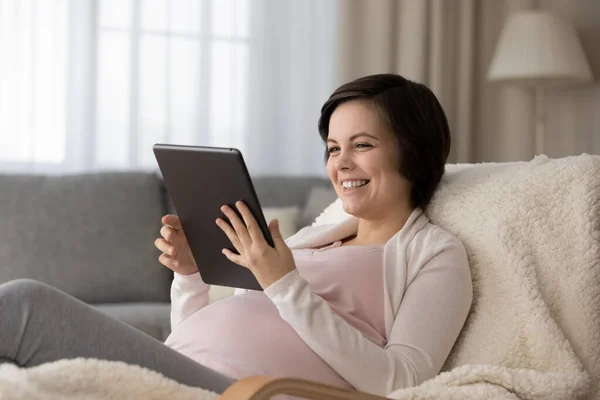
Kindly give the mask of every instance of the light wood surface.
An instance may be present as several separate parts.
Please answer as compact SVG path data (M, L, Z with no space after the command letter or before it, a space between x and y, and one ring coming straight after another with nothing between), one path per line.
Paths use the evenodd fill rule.
M232 385L220 396L220 400L269 400L274 396L280 394L285 394L307 399L320 400L383 400L387 398L364 393L300 379L284 378L272 378L265 376L252 376L240 380Z

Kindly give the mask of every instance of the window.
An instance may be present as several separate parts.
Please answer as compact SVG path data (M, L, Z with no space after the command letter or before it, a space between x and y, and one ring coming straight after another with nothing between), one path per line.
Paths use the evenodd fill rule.
M100 0L98 32L96 145L99 164L124 165L133 160L140 165L147 166L155 164L150 148L156 142L198 143L227 146L241 134L246 119L249 40L249 0Z
M155 166L150 146L157 142L198 143L219 146L241 141L246 120L247 106L250 35L249 0L99 0L95 2L70 2L66 0L0 0L0 163L65 164L70 154L88 150L89 166L121 168ZM88 112L89 123L76 124L69 135L69 121ZM91 23L89 27L79 17L77 8L87 7ZM69 98L69 93L80 93L78 98ZM86 35L81 35L80 29L89 29Z
M55 164L63 161L65 144L66 77L68 30L67 22L68 16L67 1L0 0L0 161L16 164L23 163L33 160L43 163Z
M255 174L321 174L323 147L315 128L321 105L336 87L339 0L87 0L0 0L0 170L30 173L73 173L105 170L158 169L150 146L156 142L236 147L243 151L249 170Z

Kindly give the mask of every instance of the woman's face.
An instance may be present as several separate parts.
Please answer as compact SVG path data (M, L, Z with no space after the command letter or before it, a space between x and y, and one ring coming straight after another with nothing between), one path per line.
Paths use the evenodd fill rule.
M399 156L398 145L393 135L382 121L374 107L364 101L356 100L343 103L335 109L330 119L327 147L329 154L327 165L328 174L337 193L342 201L345 212L359 218L368 219L383 219L392 210L410 205L410 196L411 184L398 171ZM346 187L343 182L347 182L352 187Z

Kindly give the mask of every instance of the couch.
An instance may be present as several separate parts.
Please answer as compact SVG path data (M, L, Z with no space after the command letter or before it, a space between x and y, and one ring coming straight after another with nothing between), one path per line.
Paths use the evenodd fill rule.
M159 234L161 216L174 211L161 177L155 172L134 171L79 174L57 176L0 174L0 253L2 264L0 271L0 283L17 278L32 278L52 285L94 306L110 316L123 321L164 342L170 332L169 319L170 302L169 295L172 273L158 262L159 251L153 245ZM336 197L328 179L317 177L292 177L271 176L254 178L256 191L267 219L282 214L282 225L289 237L300 227L309 224ZM229 288L214 287L211 291L212 301L230 294Z

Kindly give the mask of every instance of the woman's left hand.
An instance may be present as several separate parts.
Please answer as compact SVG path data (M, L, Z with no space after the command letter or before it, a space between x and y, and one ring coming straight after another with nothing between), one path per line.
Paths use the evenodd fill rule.
M296 268L292 253L282 237L277 219L273 220L269 223L269 229L274 242L275 248L271 247L267 242L256 220L247 206L241 201L237 201L236 206L242 216L243 220L239 218L235 211L227 206L221 207L221 211L230 219L231 225L221 218L216 219L216 224L224 231L239 255L227 249L223 249L222 253L230 260L243 267L250 269L264 290L268 287Z

